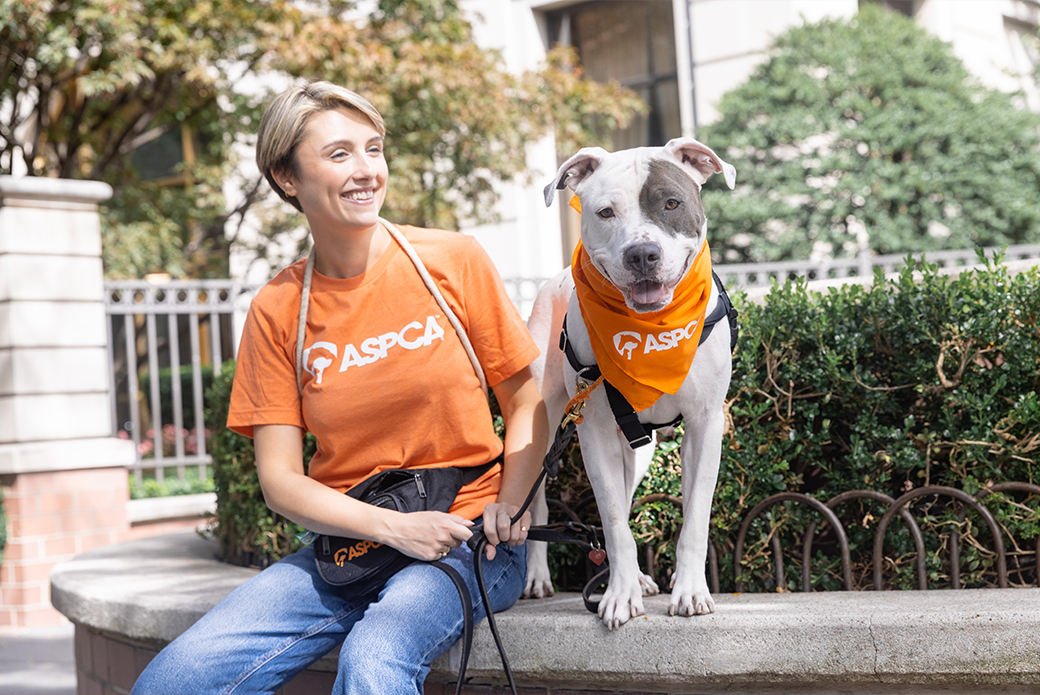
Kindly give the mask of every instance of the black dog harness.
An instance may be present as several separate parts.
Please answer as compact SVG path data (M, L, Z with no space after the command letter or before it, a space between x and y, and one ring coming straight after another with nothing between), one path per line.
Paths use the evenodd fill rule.
M604 379L603 385L606 391L609 404L619 427L633 449L649 444L654 430L679 424L683 419L681 414L671 422L655 424L649 423L641 423L633 407L620 391ZM738 312L733 306L718 275L712 270L712 275L719 294L714 310L705 318L699 344L703 344L710 335L715 325L725 318L729 320L731 351L735 348L739 332L737 320ZM581 363L575 354L567 333L567 321L565 315L560 340L560 348L565 354L571 366L583 381L593 382L600 378L601 372L597 364L586 365Z

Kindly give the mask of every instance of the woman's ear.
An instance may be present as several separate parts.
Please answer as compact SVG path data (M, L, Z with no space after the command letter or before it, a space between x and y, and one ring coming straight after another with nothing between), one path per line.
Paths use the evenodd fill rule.
M284 170L277 170L271 169L271 175L274 180L287 196L295 197L297 193L293 179L290 173Z

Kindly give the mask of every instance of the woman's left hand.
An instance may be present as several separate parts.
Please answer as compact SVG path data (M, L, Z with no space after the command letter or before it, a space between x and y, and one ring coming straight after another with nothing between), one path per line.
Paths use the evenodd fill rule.
M494 502L485 507L483 515L483 531L488 540L485 551L487 560L493 560L496 554L496 546L503 542L509 545L518 545L524 543L527 538L527 532L531 524L531 514L528 509L515 524L510 524L512 517L519 511L520 507L515 505L499 502Z

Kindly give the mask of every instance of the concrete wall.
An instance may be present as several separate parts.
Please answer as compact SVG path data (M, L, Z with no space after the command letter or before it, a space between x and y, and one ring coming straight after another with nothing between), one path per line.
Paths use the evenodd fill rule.
M768 694L790 693L884 695L1036 693L1040 682L1040 659L1036 645L1038 588L939 591L876 591L716 594L716 613L692 618L669 617L667 593L644 598L646 614L611 632L585 608L578 594L561 593L550 599L523 600L497 616L497 626L520 692L530 695L633 693ZM57 567L52 575L55 603L76 625L76 661L80 693L125 692L159 649L177 637L255 571L216 561L214 544L191 534L170 535L99 549ZM502 666L485 619L475 626L466 695L504 695ZM330 691L337 666L336 648L279 691L286 694ZM449 693L461 658L460 643L435 660L424 691L428 695Z
M804 22L817 22L826 18L846 18L854 16L858 9L857 0L733 0L688 0L694 99L696 106L696 125L706 125L718 119L717 105L722 96L745 81L759 63L765 60L767 50L777 35Z
M915 17L917 23L931 33L950 43L954 52L984 85L1007 92L1022 91L1030 109L1040 112L1040 93L1032 73L1040 62L1036 33L1040 18L1040 5L1030 0L919 0Z

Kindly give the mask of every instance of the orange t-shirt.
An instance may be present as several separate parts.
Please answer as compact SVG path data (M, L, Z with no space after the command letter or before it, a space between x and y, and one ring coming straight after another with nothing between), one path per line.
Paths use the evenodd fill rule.
M383 469L482 465L502 453L502 444L494 431L489 407L461 342L406 254L392 241L382 257L361 276L340 280L313 273L305 339L302 407L296 384L295 352L300 299L305 260L281 270L253 299L243 332L229 410L228 427L249 437L257 424L288 424L313 432L319 444L309 466L310 477L343 492ZM539 353L489 257L473 238L457 233L400 226L469 336L490 386L496 385L529 365ZM470 519L477 518L499 493L501 469L497 466L461 491L450 511Z

